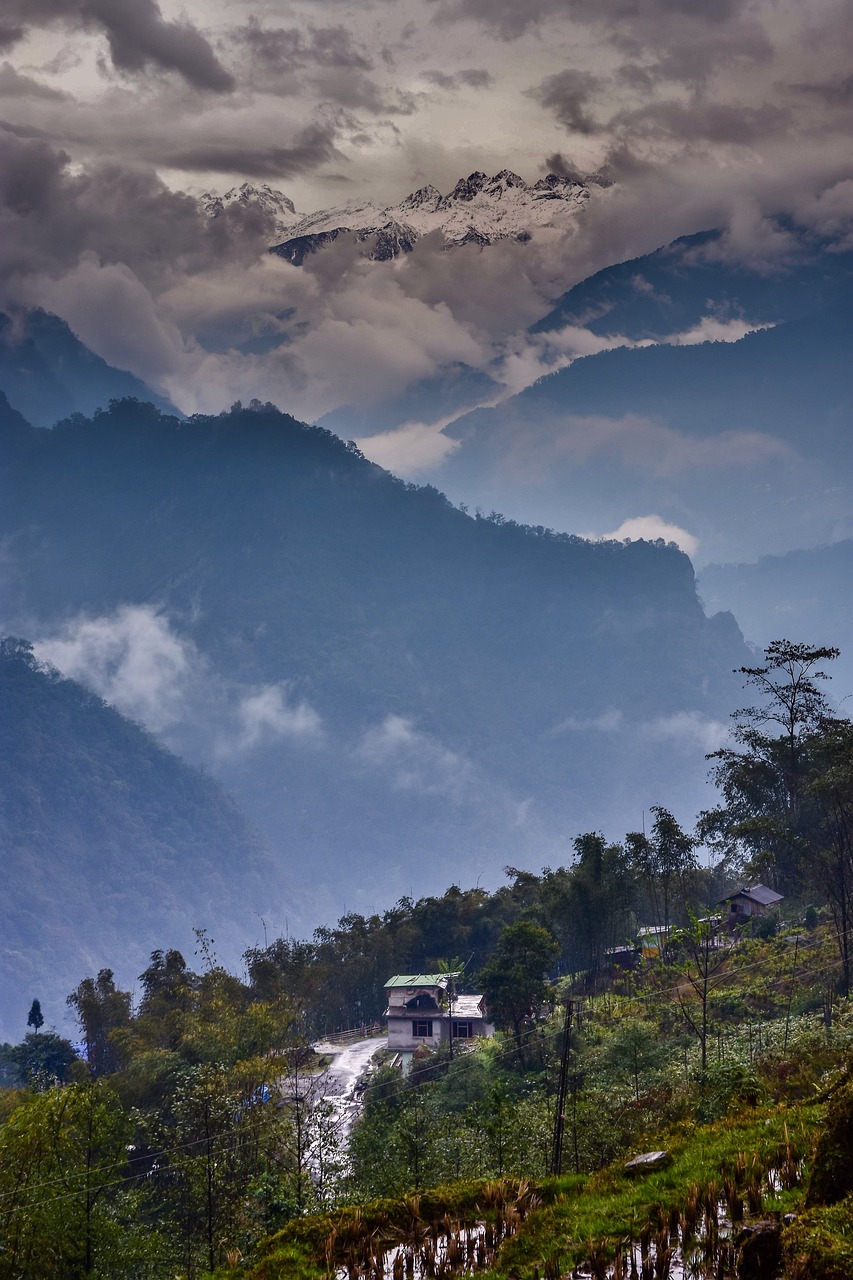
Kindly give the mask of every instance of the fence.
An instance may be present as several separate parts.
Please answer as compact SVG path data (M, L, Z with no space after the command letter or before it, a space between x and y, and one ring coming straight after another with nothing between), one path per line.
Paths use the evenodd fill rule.
M377 1036L384 1032L384 1025L377 1020L348 1030L327 1034L321 1037L321 1042L336 1045L347 1045L359 1040Z

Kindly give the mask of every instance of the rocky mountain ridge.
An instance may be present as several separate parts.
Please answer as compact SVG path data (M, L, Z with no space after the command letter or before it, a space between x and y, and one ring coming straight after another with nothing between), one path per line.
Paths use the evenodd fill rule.
M199 205L203 213L211 220L222 217L231 206L238 205L244 208L256 208L265 214L272 215L275 240L287 234L288 229L301 218L292 201L281 191L271 187L266 183L256 186L246 181L238 187L233 187L220 196L214 193L204 193L199 199Z
M422 236L440 231L447 249L470 243L486 245L505 238L525 242L542 228L566 229L590 199L590 186L607 186L606 180L597 175L585 180L551 173L532 184L506 168L491 177L479 170L459 180L446 196L429 183L394 205L380 206L370 200L300 215L285 194L266 186L256 188L246 183L220 196L205 194L199 204L208 217L218 217L231 203L254 204L273 215L276 238L270 249L295 265L301 265L306 255L346 233L354 234L359 242L366 244L366 257L383 261L410 251Z

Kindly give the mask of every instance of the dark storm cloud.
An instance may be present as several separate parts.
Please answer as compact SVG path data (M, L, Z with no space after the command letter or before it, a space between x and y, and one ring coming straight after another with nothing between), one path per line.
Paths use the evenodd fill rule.
M225 260L255 260L264 248L270 228L258 210L230 209L228 219L206 220L192 197L168 190L153 172L108 163L79 173L69 171L69 155L38 138L22 138L0 127L0 278L6 281L42 274L53 276L75 267L83 255L95 255L100 263L120 264L153 286L172 278L176 271L192 274ZM242 228L250 235L234 234Z
M836 76L824 82L806 83L800 83L790 86L794 92L824 103L830 106L846 106L853 103L853 75Z
M0 64L0 97L22 97L39 98L47 100L67 100L69 95L30 78L20 73L9 63Z
M358 46L349 31L341 25L323 28L271 28L263 27L255 17L251 17L246 25L231 33L234 40L245 47L250 56L272 73L282 75L310 66L319 66L367 71L372 69L373 64L366 50Z
M0 208L19 216L25 217L46 208L55 201L60 183L60 176L68 164L69 156L39 139L24 140L3 130L0 137Z
M482 22L492 33L504 40L511 40L520 36L532 26L548 16L565 12L568 7L564 0L452 0L438 5L436 20L443 23L468 18Z
M768 104L755 108L711 102L698 102L686 105L678 102L654 103L636 111L618 115L608 122L610 126L616 125L625 128L629 132L647 139L656 133L674 140L685 142L731 143L746 145L785 133L791 122L791 111Z
M445 0L437 6L436 20L440 22L472 19L480 22L501 39L510 40L520 37L531 27L554 15L592 23L660 21L668 16L681 14L708 24L727 22L745 5L746 0L665 0Z
M558 121L573 131L583 134L592 134L600 128L588 109L589 100L601 86L601 80L590 72L568 69L548 77L535 89L531 90L529 94L554 113Z
M550 173L576 181L583 181L583 176L577 166L573 163L560 152L555 152L545 157L543 170L546 174Z
M50 142L54 136L48 131L32 125L26 125L6 120L0 119L0 135L4 130L13 136L24 139L31 138L44 139ZM0 157L2 157L2 136L0 136Z
M0 20L0 50L8 49L20 41L23 37L25 33L23 26L10 24L4 20Z
M448 90L455 90L461 85L473 88L488 88L493 82L494 78L486 69L470 68L450 74L435 70L428 70L421 73L422 78L436 87Z
M7 45L20 38L28 28L59 24L73 28L102 31L106 36L113 65L121 71L140 72L152 65L164 70L177 72L196 88L219 92L232 90L235 82L217 59L210 45L197 29L189 23L166 22L155 0L4 0L6 11L0 41L5 31Z
M416 107L415 95L403 90L384 88L368 74L375 65L367 50L341 25L325 27L265 27L253 16L249 22L231 33L235 48L244 57L245 81L256 90L279 97L310 97L322 102L374 114L412 114Z
M627 86L646 92L675 81L696 89L705 85L712 75L724 67L742 66L745 70L750 65L768 64L774 55L772 45L764 31L753 23L739 23L729 31L719 30L704 33L703 39L685 38L681 35L671 37L665 50L660 42L655 44L653 58L642 62L629 60L617 72L618 79Z
M317 125L304 129L292 146L253 146L236 141L232 143L207 142L163 153L161 162L177 168L200 172L217 171L221 172L236 171L249 177L283 179L310 171L337 155L331 128Z

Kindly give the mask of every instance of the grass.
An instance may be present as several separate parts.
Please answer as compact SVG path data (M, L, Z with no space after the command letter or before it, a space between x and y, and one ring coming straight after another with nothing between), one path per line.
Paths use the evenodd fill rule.
M293 1221L266 1242L260 1257L249 1270L238 1273L246 1280L322 1280L371 1241L405 1240L453 1224L510 1220L522 1198L527 1206L484 1276L497 1280L532 1280L562 1274L593 1256L613 1256L619 1246L679 1214L694 1212L711 1197L715 1203L733 1195L754 1199L757 1180L773 1169L786 1171L787 1187L771 1192L765 1181L760 1212L781 1214L799 1205L803 1194L797 1177L808 1160L825 1107L819 1103L751 1109L708 1126L680 1125L659 1142L672 1157L664 1168L636 1177L625 1174L621 1162L593 1175L543 1179L535 1184L510 1179L456 1183L400 1198L383 1199Z
M569 1185L553 1201L533 1213L516 1236L504 1244L497 1263L486 1274L496 1280L532 1280L551 1269L560 1274L588 1259L592 1252L612 1255L624 1240L637 1240L643 1230L675 1212L683 1212L690 1198L711 1191L719 1199L724 1197L726 1179L731 1177L740 1155L763 1171L775 1168L794 1158L799 1164L808 1159L823 1110L820 1105L802 1105L792 1108L780 1106L743 1113L708 1126L696 1127L681 1126L655 1145L667 1150L672 1158L664 1168L638 1177L625 1175L621 1162L589 1177L582 1186ZM764 1197L764 1211L786 1212L800 1202L802 1192L797 1186Z

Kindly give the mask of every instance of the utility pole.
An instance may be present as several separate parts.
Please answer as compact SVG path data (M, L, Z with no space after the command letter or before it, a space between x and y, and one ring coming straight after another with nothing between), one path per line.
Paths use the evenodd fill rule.
M564 1029L564 1038L559 1081L554 1123L551 1168L551 1173L557 1175L561 1174L565 1108L571 1048L571 1029L573 1017L573 1000L568 998L565 1006Z

